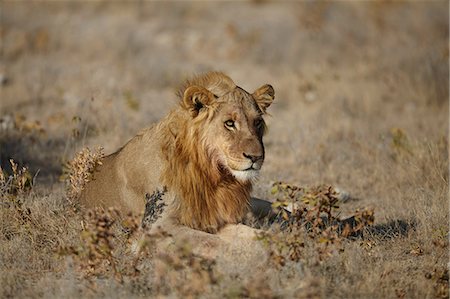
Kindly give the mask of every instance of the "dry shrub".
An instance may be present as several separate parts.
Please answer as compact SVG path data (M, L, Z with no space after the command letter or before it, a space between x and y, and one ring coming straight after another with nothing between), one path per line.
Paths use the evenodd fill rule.
M58 251L59 254L65 256L69 255L73 257L76 262L78 270L83 278L93 281L96 278L114 278L117 282L123 283L123 276L134 276L139 273L132 258L123 258L122 254L126 251L131 240L139 228L139 217L136 217L131 214L122 219L118 210L113 208L105 210L98 208L87 210L82 221L82 229L79 235L79 244L71 246L61 246Z
M340 194L331 186L321 185L309 188L300 187L282 182L276 182L273 186L271 193L278 196L277 200L273 203L273 207L279 210L286 222L282 231L278 232L262 232L258 234L258 239L264 242L270 249L270 255L275 265L283 267L288 261L299 262L302 258L302 251L304 251L305 244L312 240L316 247L319 261L331 256L333 252L342 251L341 243L349 237L359 235L365 227L374 224L374 210L366 209L361 211L357 210L354 215L342 221L338 216ZM292 211L289 215L284 208L290 206Z
M9 175L3 172L3 170L0 166L0 197L2 200L0 208L4 208L6 212L4 221L5 220L2 232L2 235L9 240L19 231L21 231L23 227L28 225L31 219L30 216L31 212L30 208L24 207L24 196L30 192L32 187L32 179L31 175L26 167L19 168L17 163L10 159L12 174Z
M42 125L39 121L32 121L28 120L25 116L18 114L17 113L14 117L14 128L20 132L27 134L28 133L32 133L45 134L46 132Z
M13 115L7 114L0 117L0 132L9 132L13 131L15 132L19 132L23 135L31 135L42 136L46 134L46 131L42 125L40 121L32 120L28 120L24 115L20 114L15 114Z
M448 151L446 138L435 140L419 140L407 134L406 130L392 129L385 156L379 165L375 165L374 172L382 171L382 192L374 197L378 200L377 208L378 222L371 227L363 230L362 237L355 242L350 239L342 238L339 247L333 246L335 254L330 258L319 260L317 252L324 246L304 237L305 246L302 251L302 262L315 276L324 278L323 288L325 296L348 298L374 297L425 298L448 298L448 285L444 270L448 262ZM371 193L360 195L371 200ZM351 205L355 203L348 202L344 205ZM354 218L359 218L357 213Z
M236 294L240 297L247 298L259 298L264 299L279 298L272 289L269 284L269 278L265 276L260 276L253 279L248 283L243 286L239 294Z
M13 159L9 159L12 171L10 175L6 174L0 166L0 197L10 199L15 198L19 195L22 195L30 191L32 186L32 177L27 168L25 167L19 168L17 163L15 163Z
M63 178L66 182L67 188L67 198L72 204L76 203L78 198L85 186L87 182L89 182L94 171L97 166L102 164L101 160L104 155L102 147L98 147L95 151L91 151L90 149L86 147L76 154L73 160L69 161L64 167L64 171Z
M391 147L393 151L392 156L394 159L399 156L401 156L406 153L407 154L412 154L412 149L411 144L407 135L405 131L399 128L392 128L390 132L391 134Z
M131 291L140 294L165 296L172 295L185 298L196 298L206 292L211 291L211 287L217 283L217 274L215 270L215 261L193 253L189 240L179 240L165 251L158 250L158 243L172 236L162 229L153 233L140 231L140 217L129 215L121 220L118 211L114 209L104 210L96 209L86 212L84 228L79 234L79 244L71 246L61 246L57 252L62 256L70 256L74 261L80 279L89 281L94 291L102 292L97 283L104 279L113 279L120 285L131 287ZM140 241L135 241L138 234ZM129 246L134 242L136 246Z
M148 293L154 296L173 296L183 298L196 298L202 295L208 294L212 291L214 286L218 284L220 276L216 269L216 263L214 259L208 258L198 254L194 253L191 241L187 239L176 239L173 243L167 244L167 238L173 239L173 236L162 228L159 228L151 232L148 230L143 231L135 247L134 269L139 273L134 280L134 283L144 280L144 284L150 285L151 291ZM147 267L150 262L152 267ZM160 243L165 244L161 248Z
M105 276L111 269L114 277L121 282L122 278L117 269L117 263L113 253L114 248L113 241L115 235L112 228L119 214L117 210L111 209L105 212L98 209L87 211L87 223L85 229L81 232L80 239L80 246L77 248L73 247L63 248L59 253L70 253L78 257L80 268L86 278L93 276Z
M447 268L440 267L436 267L433 271L425 273L425 278L430 280L434 283L435 289L435 296L438 298L449 298L449 272Z
M57 272L61 269L60 261L54 257L54 251L61 244L70 242L75 229L76 215L69 213L62 201L62 196L55 195L51 196L42 196L34 191L32 176L26 167L20 167L14 161L10 160L12 174L7 174L0 168L0 196L1 200L0 209L0 260L5 262L4 267L0 267L0 298L20 296L27 297L27 288L42 277L42 273Z
M168 253L159 252L155 257L154 281L156 290L159 294L166 295L171 294L183 298L196 298L206 292L211 291L211 287L218 282L218 276L215 270L215 261L211 259L193 253L191 243L187 240L179 240L174 244L175 248Z

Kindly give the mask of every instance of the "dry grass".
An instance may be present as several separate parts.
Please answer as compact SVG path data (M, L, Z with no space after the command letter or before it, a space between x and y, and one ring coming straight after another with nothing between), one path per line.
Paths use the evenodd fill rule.
M67 196L69 201L73 204L75 204L79 198L81 192L86 184L91 178L91 176L94 171L96 166L102 164L101 160L104 156L103 152L103 148L99 147L93 152L88 148L84 148L76 154L75 158L67 163L64 167L63 175L62 179L66 181L67 187Z
M117 3L22 3L2 1L0 30L1 50L0 179L0 298L21 297L108 297L305 298L449 298L449 258L448 37L448 2L300 3L275 3L267 0L245 3L159 2ZM204 70L223 70L249 91L266 82L275 86L276 98L267 121L269 132L265 138L267 157L260 180L255 187L256 196L274 201L277 207L296 202L293 220L283 231L273 225L250 244L235 238L235 246L221 248L223 255L208 258L195 251L191 240L178 240L162 251L157 249L169 236L163 231L150 235L140 228L142 215L130 215L120 220L114 217L115 210L73 210L77 195L104 152L87 150L103 146L107 154L117 149L140 129L161 118L175 103L174 89L184 76ZM68 178L67 185L60 181L62 173ZM346 218L357 226L345 226Z

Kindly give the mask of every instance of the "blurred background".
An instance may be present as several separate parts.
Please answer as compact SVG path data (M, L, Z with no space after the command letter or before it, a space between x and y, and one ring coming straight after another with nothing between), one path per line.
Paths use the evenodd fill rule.
M382 2L320 2L312 1L290 2L260 1L238 2L175 1L171 2L26 2L2 1L1 6L1 52L0 76L1 86L0 155L2 167L6 167L10 158L30 167L44 186L52 186L58 182L62 164L83 146L104 146L106 154L115 151L142 128L161 119L177 102L174 91L187 76L210 70L224 71L240 86L251 92L262 84L269 83L275 87L276 99L267 118L269 133L265 138L267 157L261 178L254 192L265 198L272 181L283 180L304 184L328 183L340 186L376 205L376 199L385 195L393 178L398 178L398 172L388 169L394 154L392 144L428 140L434 143L447 143L448 118L448 57L449 13L447 1Z

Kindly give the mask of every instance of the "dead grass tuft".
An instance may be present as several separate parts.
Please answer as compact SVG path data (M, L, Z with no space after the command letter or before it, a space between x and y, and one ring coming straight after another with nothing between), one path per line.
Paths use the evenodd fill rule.
M98 147L95 151L91 151L90 149L86 147L76 154L76 156L64 166L63 176L62 179L66 181L67 191L67 197L69 201L73 204L75 204L83 189L86 184L91 178L96 166L102 164L101 161L104 155L102 147Z
M32 221L30 208L26 207L24 204L24 197L31 192L32 184L32 178L26 167L19 168L17 164L11 159L10 160L12 174L5 174L0 166L0 198L2 199L0 208L2 208L10 212L5 215L10 221L6 222L2 232L3 237L9 240L21 232L26 231L31 228Z
M9 160L12 170L12 174L6 174L0 165L0 194L1 198L12 199L18 198L17 196L25 194L31 190L33 184L31 175L26 167L19 168L17 163L15 163L13 159Z

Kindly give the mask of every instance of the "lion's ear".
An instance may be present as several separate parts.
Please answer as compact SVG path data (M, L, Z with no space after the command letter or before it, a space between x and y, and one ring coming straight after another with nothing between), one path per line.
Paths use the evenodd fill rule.
M203 87L197 86L191 86L185 90L183 97L183 101L182 103L184 108L190 111L191 115L194 117L198 115L201 109L206 108L211 105L215 98L213 94L210 91Z
M265 84L256 90L252 95L259 107L263 113L266 113L266 109L271 105L274 99L274 90L272 86L268 84Z

